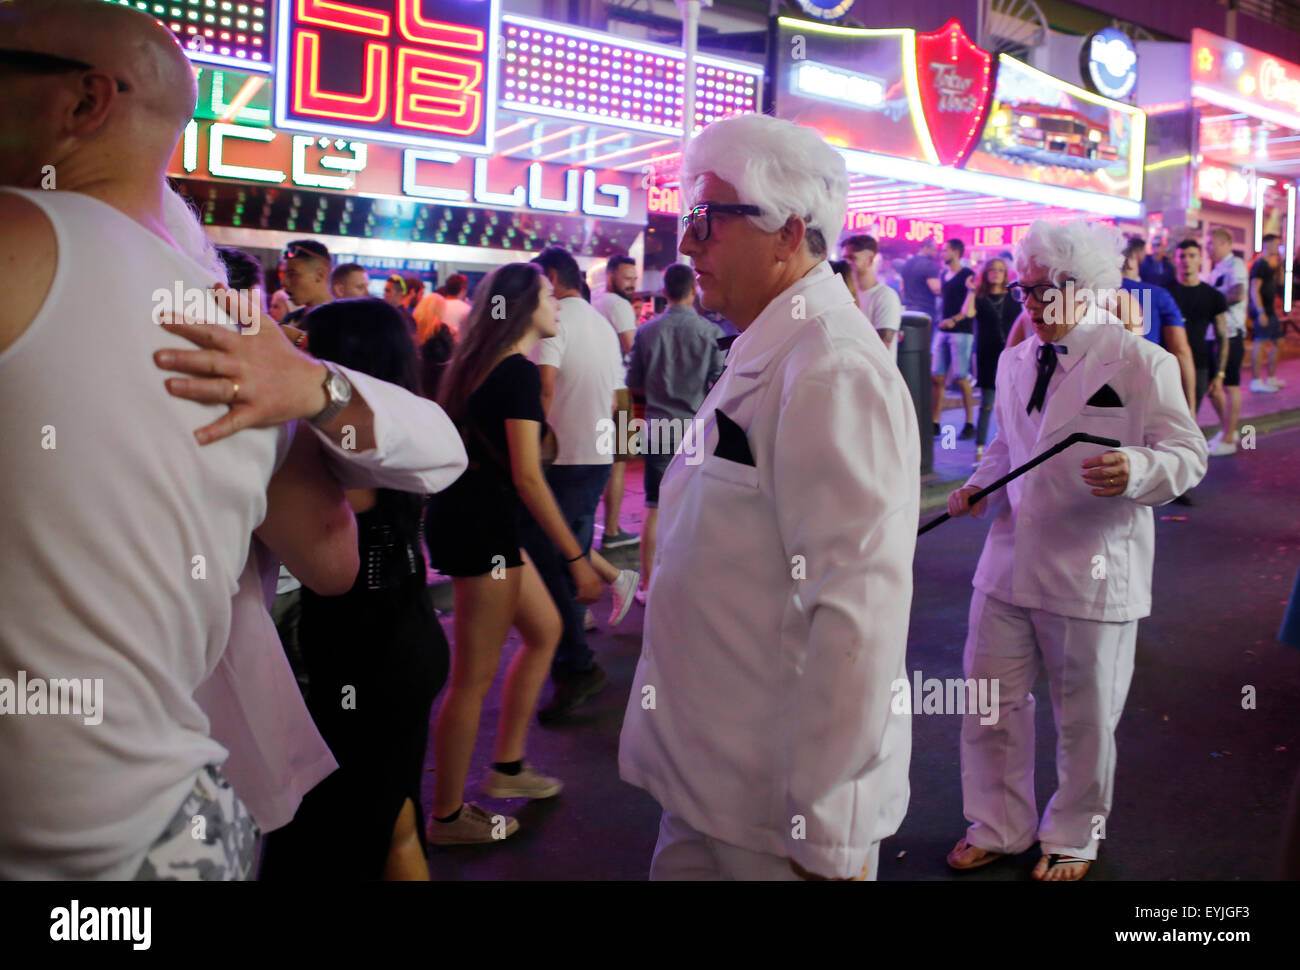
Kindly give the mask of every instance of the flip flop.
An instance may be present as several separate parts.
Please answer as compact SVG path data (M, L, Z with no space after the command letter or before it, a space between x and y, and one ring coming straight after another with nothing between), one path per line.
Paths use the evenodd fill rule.
M1090 868L1092 860L1084 859L1062 854L1044 855L1034 870L1033 877L1038 881L1080 881ZM1072 879L1052 880L1047 880L1042 876L1038 875L1038 869L1044 859L1048 863L1043 870L1043 875L1060 865L1082 864L1084 868L1080 874Z
M954 860L968 849L980 847L971 846L964 836L947 856L947 864L953 869L959 871L967 871L979 868L989 864L1003 857L1005 853L998 853L980 849L985 854L973 862L961 863Z

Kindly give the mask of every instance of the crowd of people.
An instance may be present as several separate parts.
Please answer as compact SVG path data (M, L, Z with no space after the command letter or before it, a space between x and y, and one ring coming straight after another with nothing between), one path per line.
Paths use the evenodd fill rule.
M428 847L508 841L520 824L466 799L482 708L512 627L522 640L505 673L486 796L543 800L564 786L526 758L530 723L562 720L610 683L587 639L590 606L611 588L615 626L639 595L646 604L642 651L629 693L618 758L620 775L663 807L651 878L875 879L880 847L906 814L912 722L893 707L905 666L920 489L917 415L895 360L902 306L936 314L934 389L957 379L981 461L948 510L994 517L974 579L964 673L1002 683L997 719L963 721L960 781L970 828L947 858L953 869L977 868L1041 842L1037 880L1076 881L1098 855L1095 820L1111 811L1116 730L1132 672L1137 623L1152 610L1153 507L1187 493L1205 474L1207 445L1193 418L1180 359L1130 332L1130 310L1095 296L1120 289L1122 255L1113 232L1083 223L1033 225L1013 256L966 269L959 240L904 267L901 299L876 275L877 242L867 235L844 240L840 275L829 263L846 213L844 159L812 129L757 114L713 122L682 158L683 261L664 271L665 313L639 328L630 310L636 263L612 257L589 300L576 257L558 247L426 294L422 280L395 274L374 299L365 270L306 238L284 248L280 292L267 297L255 259L210 245L195 214L165 180L167 162L194 109L194 75L172 36L148 15L87 0L15 0L3 14L4 48L25 53L0 124L0 262L14 269L11 297L0 310L0 401L9 415L0 520L12 553L0 561L0 660L25 676L103 684L102 724L66 717L0 718L0 875L10 878L248 878L259 863L262 878L428 879ZM640 571L616 569L592 545L603 498L605 547L638 541L618 523L626 459L645 452L648 508ZM1060 787L1040 820L1032 791L1034 679L1041 664L1053 688ZM1078 430L1121 440L1076 462L1048 463L971 508L973 493ZM1177 250L1184 300L1214 317L1217 362L1241 356L1219 302L1194 283L1199 268L1186 241ZM454 606L450 643L429 600L428 566L451 578ZM628 433L631 390L672 434L637 442ZM155 300L174 285L203 294L215 326ZM432 743L433 803L421 802L429 723L441 692ZM1216 294L1240 275L1215 235ZM697 301L739 331L724 358L717 328L694 310ZM61 171L58 191L37 190L45 163ZM968 367L973 357L982 397L977 429ZM1109 556L1103 583L1079 565ZM1232 386L1221 368L1207 393Z

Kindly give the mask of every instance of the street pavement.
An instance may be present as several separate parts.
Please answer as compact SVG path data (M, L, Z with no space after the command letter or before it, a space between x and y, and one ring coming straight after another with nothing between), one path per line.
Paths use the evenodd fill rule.
M1119 730L1115 800L1100 857L1088 880L1257 880L1275 878L1287 792L1300 767L1300 652L1280 646L1275 639L1300 559L1300 428L1259 432L1254 449L1214 460L1192 506L1170 505L1155 509L1157 541L1153 615L1139 626L1136 669ZM520 818L520 832L501 844L429 850L434 879L646 879L660 811L649 795L618 780L618 736L639 651L643 609L637 604L614 631L607 626L609 595L593 608L602 626L590 639L611 686L562 726L533 728L527 760L564 780L567 789L545 802L494 801L477 796L476 781L487 768L499 702L499 679L486 703L467 798ZM915 714L910 809L899 832L882 845L881 880L1026 880L1038 849L969 874L950 873L943 858L965 829L960 795L959 716ZM927 678L960 677L971 579L988 523L965 518L944 525L918 540L907 667ZM1040 812L1054 788L1054 731L1045 682L1039 682L1036 784ZM640 463L630 465L622 527L639 532L643 509ZM609 555L620 566L634 562L635 546ZM433 770L431 742L424 805L431 804ZM503 653L502 670L518 644L513 633ZM1255 706L1243 709L1246 688L1253 688ZM1294 373L1288 391L1300 387Z

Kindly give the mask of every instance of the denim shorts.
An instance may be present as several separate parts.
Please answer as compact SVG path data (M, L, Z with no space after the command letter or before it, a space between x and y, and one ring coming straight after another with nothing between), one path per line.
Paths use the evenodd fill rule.
M952 376L956 379L962 379L969 376L971 359L974 342L974 335L969 333L955 333L939 330L934 335L931 348L932 360L932 375L939 376L947 375L951 371L955 371Z
M1253 340L1258 341L1271 341L1280 340L1282 335L1280 320L1274 313L1264 313L1255 321L1253 331Z

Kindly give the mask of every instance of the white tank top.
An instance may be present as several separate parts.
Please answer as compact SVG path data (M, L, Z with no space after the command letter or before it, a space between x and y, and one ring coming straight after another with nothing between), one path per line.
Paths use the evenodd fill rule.
M155 290L208 286L214 281L198 264L111 206L85 195L68 192L18 191L46 214L57 236L57 268L48 296L33 323L0 358L0 713L0 878L132 878L150 845L177 811L202 767L225 760L226 750L209 738L208 722L192 696L225 650L238 578L247 560L251 533L264 517L266 488L282 446L283 429L247 431L213 445L198 447L192 433L224 410L170 397L151 355L161 347L193 348L154 324ZM29 713L42 681L102 681L102 723L88 724L84 716ZM14 712L19 678L26 678L28 714Z

